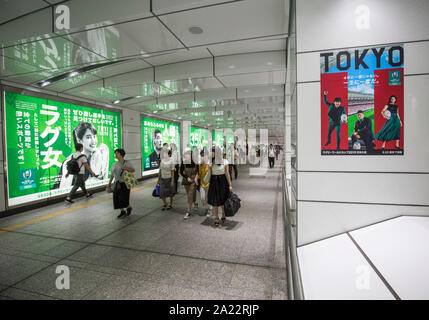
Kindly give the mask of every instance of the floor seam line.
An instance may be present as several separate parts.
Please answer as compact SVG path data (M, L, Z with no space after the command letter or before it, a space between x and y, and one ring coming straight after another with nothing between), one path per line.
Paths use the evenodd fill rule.
M359 245L355 239L347 232L347 234L350 239L357 248L362 255L383 283L394 297L397 300L402 300L393 288L388 282L375 265L370 259Z

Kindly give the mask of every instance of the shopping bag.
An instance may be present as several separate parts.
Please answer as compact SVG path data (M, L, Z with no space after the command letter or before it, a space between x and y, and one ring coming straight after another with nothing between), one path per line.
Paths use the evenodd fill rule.
M237 195L232 192L230 192L230 194L224 205L225 213L226 216L234 216L238 211L241 206L241 200Z

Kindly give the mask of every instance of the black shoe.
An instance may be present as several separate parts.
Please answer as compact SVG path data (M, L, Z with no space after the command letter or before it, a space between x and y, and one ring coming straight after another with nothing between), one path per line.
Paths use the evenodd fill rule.
M87 193L86 198L89 198L93 196L93 194L88 194Z
M71 204L75 202L74 201L70 199L67 199L66 197L65 201Z
M126 215L127 217L131 214L132 210L132 208L130 207L126 209Z
M330 143L327 142L324 146L328 146Z
M121 211L121 213L116 217L119 219L125 216L126 214L126 212L125 211Z
M401 148L399 147L394 147L398 150L401 150Z

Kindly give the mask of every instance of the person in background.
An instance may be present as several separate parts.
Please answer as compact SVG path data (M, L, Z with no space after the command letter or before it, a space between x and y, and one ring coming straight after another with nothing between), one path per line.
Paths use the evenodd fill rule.
M161 156L160 169L158 175L158 179L157 184L160 185L160 193L159 195L164 204L162 210L169 210L173 208L173 200L175 192L174 191L174 172L175 170L173 162L171 158L172 150L164 150L161 152ZM170 197L170 203L171 204L167 205L166 197Z
M273 168L274 166L274 161L275 155L274 148L272 144L270 144L269 147L268 152L269 164L270 168Z
M107 193L111 191L111 186L113 178L117 186L116 182L119 182L119 190L115 187L113 191L113 201L114 209L120 209L120 213L117 217L118 219L122 218L131 214L132 208L130 204L130 189L128 189L124 181L124 177L123 175L124 171L135 172L135 168L133 167L132 163L124 159L125 153L124 149L116 149L114 152L115 158L118 160L111 166L111 175L106 189Z
M74 185L66 199L67 203L71 203L75 202L72 199L76 192L79 186L85 194L87 199L92 196L86 189L85 184L84 173L86 168L94 178L96 176L88 164L88 161L86 155L82 153L83 149L83 145L78 142L75 146L76 152L72 154L71 158L76 159L80 169L79 173L74 177ZM66 178L68 178L69 174L67 171Z
M229 163L229 171L231 174L233 169L234 173L234 177L236 181L238 177L238 154L237 150L234 145L235 144L231 144L227 154L227 159Z
M177 147L175 143L171 143L170 145L172 153L171 155L172 161L175 167L174 178L175 185L174 187L176 195L178 192L177 186L178 186L179 173L181 161L180 153L178 151Z
M276 160L278 160L278 157L280 153L280 146L278 145L277 144L275 149L276 155Z
M222 157L222 150L218 147L214 147L212 150L212 163L208 165L211 171L211 175L209 188L208 195L208 204L212 205L215 216L215 226L220 226L219 217L219 206L222 211L222 223L226 221L224 205L232 190L232 185L229 170L228 161Z
M202 206L206 211L206 216L209 217L213 215L212 212L212 208L208 203L208 192L210 183L209 182L205 182L205 178L209 170L209 157L208 150L204 149L201 153L202 162L199 166L198 175L199 179L196 180L197 185L200 184L200 195Z
M187 195L187 211L183 219L188 219L192 216L191 211L193 203L194 205L194 211L198 211L198 204L196 201L196 181L198 178L198 172L199 168L197 164L193 161L191 150L187 148L184 154L184 158L183 162L180 167L180 173L183 178L181 183L184 185Z

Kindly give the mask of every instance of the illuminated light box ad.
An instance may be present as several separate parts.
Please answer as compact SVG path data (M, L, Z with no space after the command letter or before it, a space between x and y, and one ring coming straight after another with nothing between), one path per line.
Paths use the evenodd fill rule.
M397 44L392 46L357 48L323 52L320 55L321 89L321 155L404 155L404 149L404 52L403 45Z
M194 147L198 147L201 151L204 147L209 147L208 145L209 143L208 138L209 132L207 129L199 128L191 126L189 132L189 144L192 150Z
M180 125L173 123L157 120L146 118L141 118L142 146L142 175L157 173L159 169L160 155L161 150L164 143L168 143L170 149L173 142L177 147L178 151L180 155Z
M225 138L224 140L224 135L223 131L215 131L215 129L212 133L213 144L222 148L224 148L224 144Z
M85 168L85 182L87 188L97 187L108 183L111 165L115 162L114 150L121 147L121 117L119 113L23 95L15 93L5 92L5 105L6 151L8 183L8 205L12 206L48 198L68 193L72 187L74 178L71 174L66 178L67 170L66 165L75 151L75 143L83 144L83 153L87 156L89 165L97 176L93 178Z

